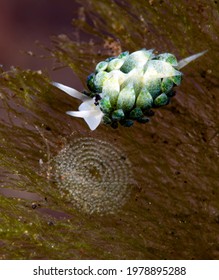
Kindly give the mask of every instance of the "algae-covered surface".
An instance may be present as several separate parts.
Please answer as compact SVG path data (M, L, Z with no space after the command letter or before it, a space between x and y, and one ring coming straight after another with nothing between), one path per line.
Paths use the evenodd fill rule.
M219 259L219 253L219 119L218 114L219 96L218 36L219 24L219 14L217 1L120 1L87 1L79 1L78 19L72 22L73 35L64 34L52 38L51 59L56 60L58 64L69 67L78 75L85 87L86 76L93 71L97 62L126 50L133 51L143 48L154 49L160 53L165 52L173 53L180 59L195 53L208 49L206 54L183 69L184 77L176 95L166 107L155 109L155 114L147 124L135 124L130 128L120 127L116 129L102 125L91 133L82 119L71 118L64 112L77 109L79 102L56 89L50 83L50 78L42 71L36 72L15 68L5 73L2 68L0 76L0 250L0 259ZM100 156L104 146L114 147L122 153L121 160L128 160L131 174L130 185L131 194L118 210L102 215L98 212L91 213L75 206L74 200L68 199L59 186L65 176L56 182L54 159L74 140L89 138L102 143L93 158L94 166L90 162L90 172L95 184L101 180L100 166L104 166L108 159L107 155ZM116 173L122 163L118 160L107 165ZM93 184L91 179L90 189L93 196ZM83 192L83 183L79 191ZM117 192L114 199L118 201Z

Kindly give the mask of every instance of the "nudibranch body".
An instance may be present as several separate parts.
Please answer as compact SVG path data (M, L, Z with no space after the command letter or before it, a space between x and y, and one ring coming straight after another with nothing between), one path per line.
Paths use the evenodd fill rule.
M152 50L143 49L132 53L123 52L116 57L108 58L104 61L99 62L96 66L94 73L90 74L87 79L88 92L81 93L74 89L58 83L53 82L53 85L72 96L83 101L79 107L79 111L68 111L67 114L76 117L84 118L90 129L95 130L101 122L108 124L115 128L120 124L124 126L131 126L136 121L142 123L148 122L152 108L163 106L168 104L170 99L174 94L174 87L181 84L182 74L179 70L193 60L204 54L206 51L188 57L178 62L174 54L166 53L155 55Z

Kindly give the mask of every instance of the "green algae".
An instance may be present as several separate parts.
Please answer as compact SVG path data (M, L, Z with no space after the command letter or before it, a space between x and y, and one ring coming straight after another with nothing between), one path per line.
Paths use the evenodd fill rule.
M98 62L110 56L118 55L122 51L134 51L144 47L148 49L154 48L159 52L170 52L181 58L209 48L208 54L186 69L182 86L166 109L158 109L152 122L146 125L138 124L133 129L123 128L114 131L103 126L93 133L91 137L104 138L110 142L123 147L134 165L133 171L136 175L137 185L129 202L118 214L104 217L86 215L76 210L72 204L61 199L58 189L53 180L49 162L75 134L86 135L91 134L82 122L66 116L65 112L77 103L50 85L50 80L45 73L13 68L8 72L2 71L0 75L0 99L1 103L0 138L1 187L21 191L26 191L38 195L40 200L30 197L29 199L10 197L0 194L0 259L182 259L219 259L218 240L219 201L218 166L218 64L215 58L218 45L218 37L219 17L215 1L200 1L192 3L187 1L87 1L80 2L79 18L73 21L73 27L77 34L86 34L86 40L76 39L69 35L62 35L52 38L51 57L61 64L70 67L85 84L87 76Z

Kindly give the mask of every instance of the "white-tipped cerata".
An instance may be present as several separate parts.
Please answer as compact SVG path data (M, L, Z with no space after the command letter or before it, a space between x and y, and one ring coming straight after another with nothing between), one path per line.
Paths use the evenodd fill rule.
M148 79L149 78L161 78L177 76L181 76L182 74L182 73L176 70L171 64L164 61L154 60L150 61L149 60L144 76L144 78Z
M91 130L95 130L102 121L106 124L110 124L114 129L120 124L129 128L135 121L142 123L148 122L147 112L151 109L167 105L173 94L173 88L181 83L182 74L179 70L187 65L187 64L205 54L206 50L183 59L178 62L175 56L169 53L165 53L157 55L153 54L153 50L143 49L132 53L126 52L120 53L117 57L113 57L100 62L96 66L95 71L88 76L87 81L89 92L82 93L72 88L52 81L52 85L63 91L69 95L82 101L77 111L70 111L66 112L69 116L83 118Z
M203 51L199 53L193 55L183 59L179 61L178 66L177 68L180 69L186 66L187 64L201 56L205 54L208 50L204 50L206 51Z

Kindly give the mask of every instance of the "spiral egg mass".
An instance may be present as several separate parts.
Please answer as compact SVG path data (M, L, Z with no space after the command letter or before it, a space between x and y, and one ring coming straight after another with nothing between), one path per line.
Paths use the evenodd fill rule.
M86 213L91 214L96 213L101 214L107 214L114 213L125 204L130 194L131 186L132 172L131 163L120 149L105 141L89 137L75 139L61 150L54 159L55 179L63 197L69 201L78 209Z

